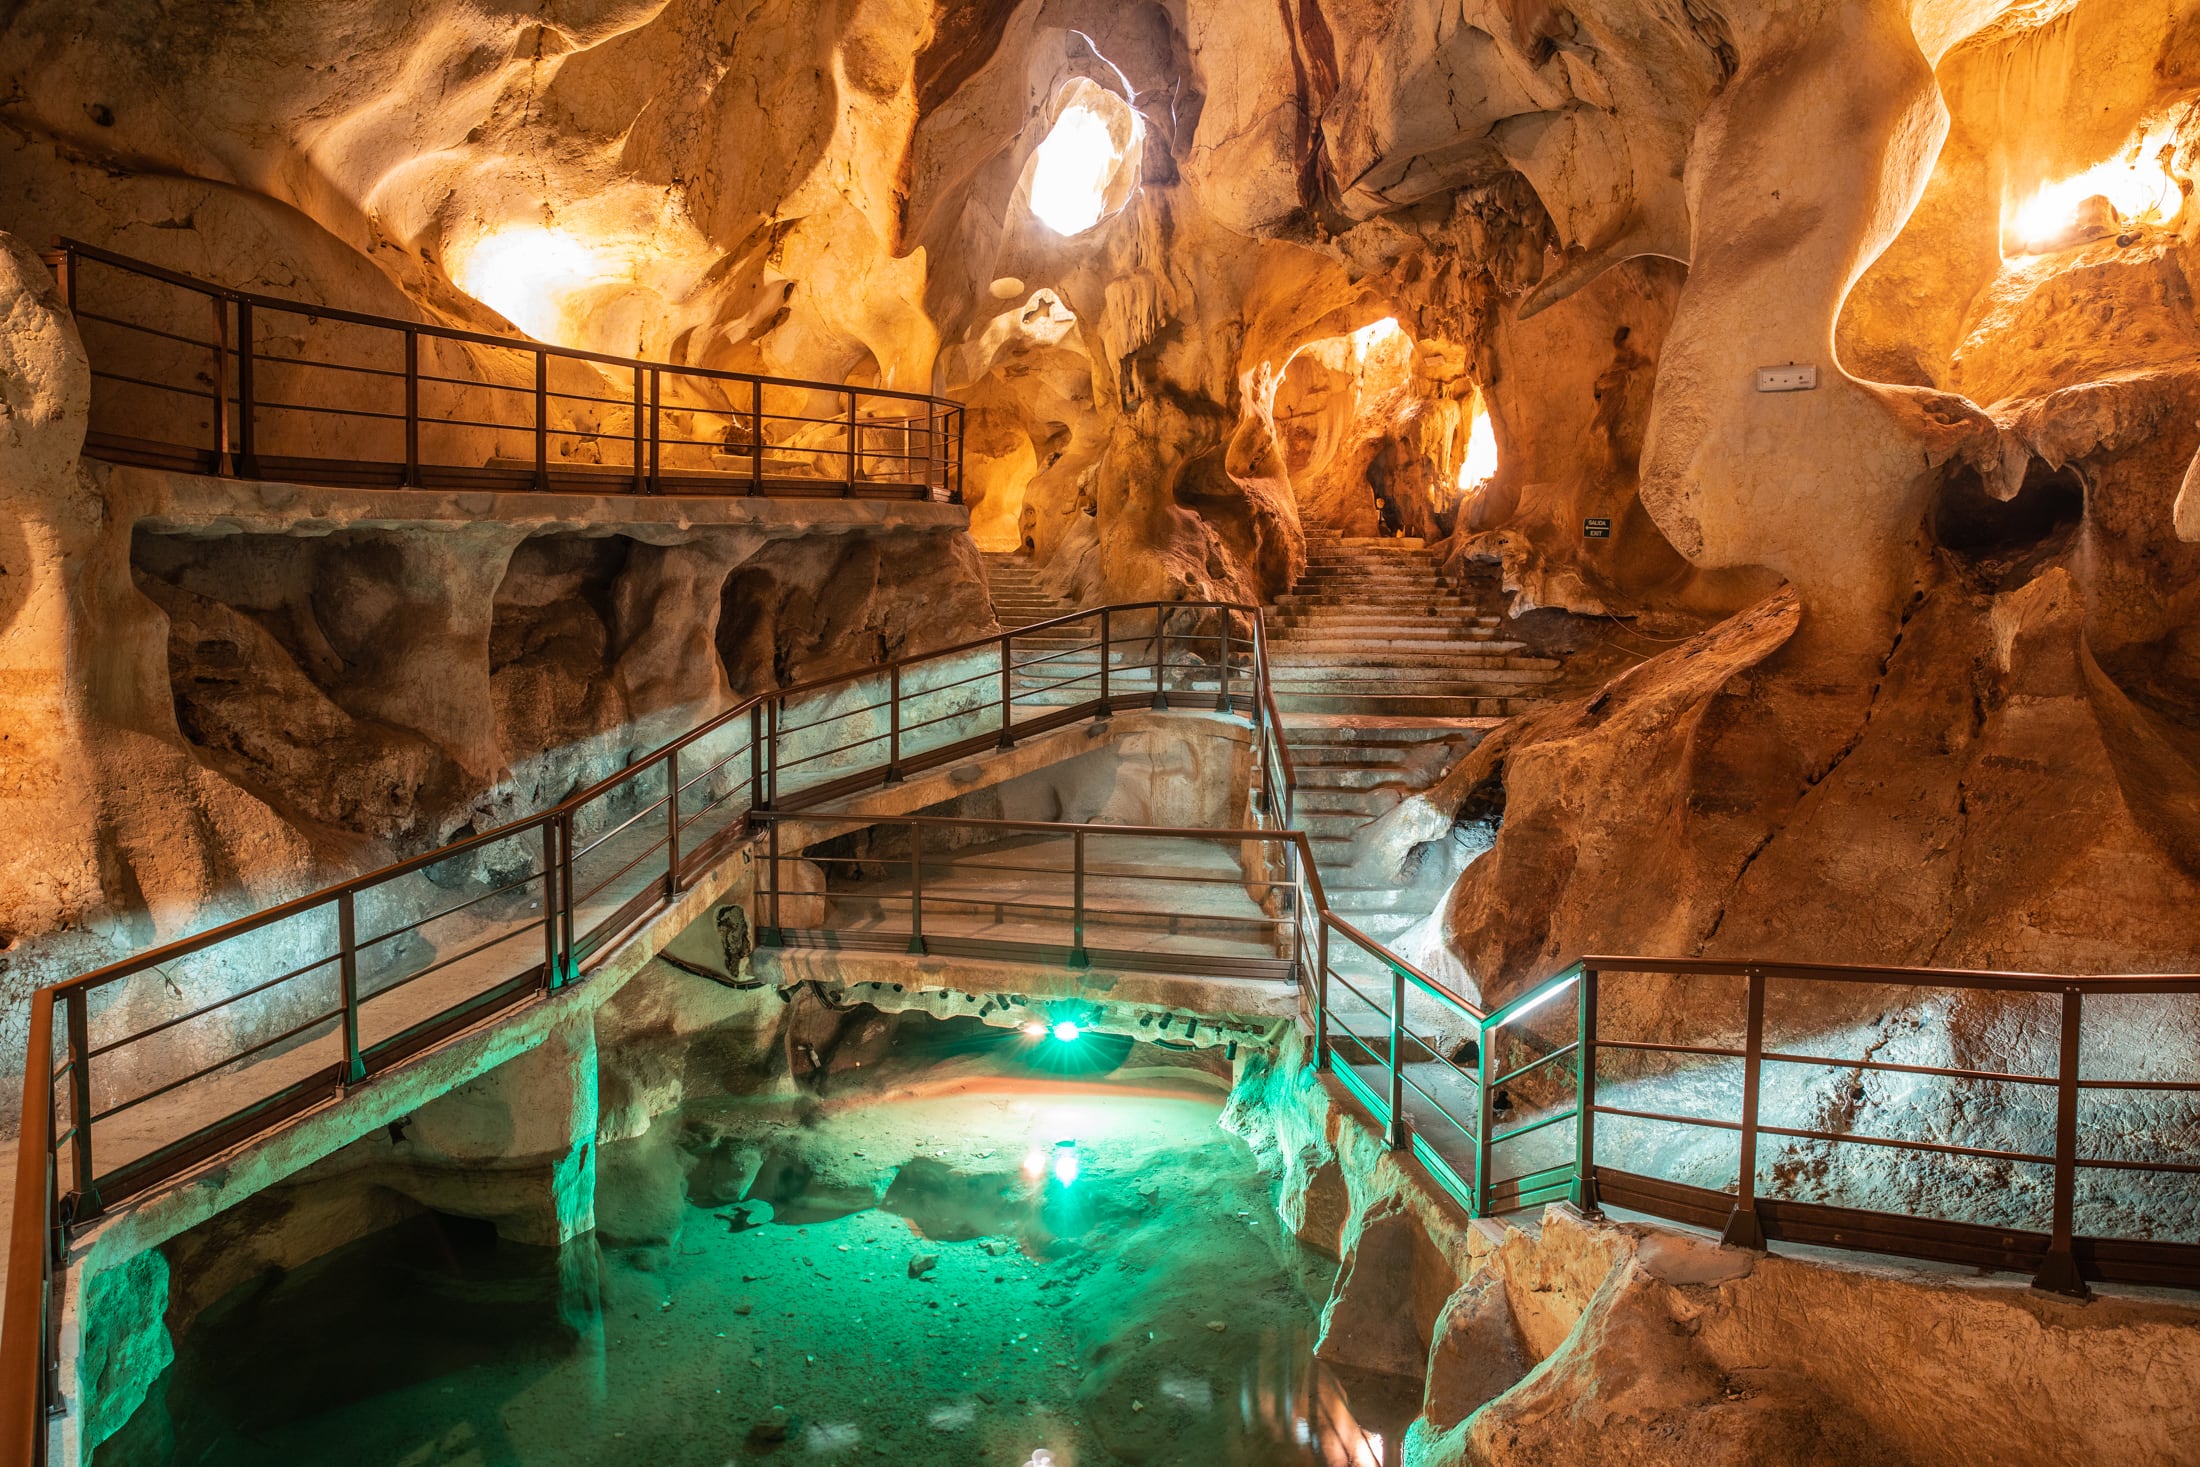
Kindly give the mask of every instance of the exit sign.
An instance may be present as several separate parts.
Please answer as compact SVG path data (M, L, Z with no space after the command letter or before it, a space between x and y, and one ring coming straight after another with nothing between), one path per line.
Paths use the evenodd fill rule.
M1610 518L1592 517L1583 519L1583 539L1610 539L1612 535L1612 522Z

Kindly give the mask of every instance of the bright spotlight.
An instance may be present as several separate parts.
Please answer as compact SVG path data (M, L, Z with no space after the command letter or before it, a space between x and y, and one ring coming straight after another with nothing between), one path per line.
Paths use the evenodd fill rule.
M1075 1022L1061 1021L1054 1024L1051 1031L1052 1037L1059 1042L1067 1043L1076 1041L1080 1036L1081 1030Z
M1077 1150L1072 1146L1055 1150L1052 1163L1052 1170L1055 1180L1064 1187L1072 1185L1080 1175L1081 1165Z
M543 341L560 341L566 300L593 287L633 277L631 263L597 250L567 232L554 228L517 226L482 235L452 261L452 276L459 287L496 311L528 335Z
M1033 1038L1044 1038L1048 1032L1048 1026L1042 1022L1035 1020L1022 1025L1022 1032L1027 1036Z
M1082 233L1097 224L1104 213L1107 185L1119 158L1107 121L1090 107L1078 102L1064 109L1037 149L1030 198L1032 212L1053 231L1066 237Z
M2182 211L2183 193L2162 162L2160 154L2174 139L2174 125L2165 122L2117 155L2074 176L2044 185L2014 212L2010 233L2023 253L2036 253L2056 247L2075 220L2084 200L2104 195L2125 223L2169 224Z

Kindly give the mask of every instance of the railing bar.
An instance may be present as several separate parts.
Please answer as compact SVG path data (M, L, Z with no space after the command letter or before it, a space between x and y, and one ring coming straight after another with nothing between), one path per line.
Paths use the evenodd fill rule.
M1491 1081L1493 1086L1506 1084L1557 1060L1573 1054L1580 1046L1576 1039L1549 1053Z
M1342 1033L1343 1037L1349 1039L1368 1056L1368 1063L1377 1068L1385 1068L1387 1063L1384 1057L1376 1053L1361 1036L1347 1026L1333 1022L1333 1030Z
M1575 1109L1569 1106L1567 1109L1503 1133L1493 1135L1490 1143L1492 1147L1513 1139L1533 1133L1554 1124L1574 1119L1576 1115Z
M285 402L256 397L253 405L259 410L308 412L328 416L397 421L406 421L403 412L391 412L353 408L342 408Z
M90 1049L86 1058L95 1058L189 1022L339 961L341 954L333 953L317 961L298 968L180 1016L173 1017Z
M2200 1091L2200 1082L2189 1081L2088 1079L2081 1076L2076 1082L2077 1089L2118 1090L2139 1090L2184 1093Z
M591 843L574 853L573 859L576 863L635 824L661 808L670 796L666 794L637 811L619 824L601 833Z
M2200 1163L2190 1163L2163 1161L2148 1162L2102 1158L2081 1158L2076 1158L2075 1165L2080 1168L2160 1172L2200 1175Z
M424 408L418 420L422 428L450 426L456 428L477 428L494 432L516 432L525 431L527 425L514 422L496 422L454 417L433 416ZM437 465L437 467L460 468L479 468L479 465Z
M402 370L363 366L349 363L321 361L276 355L260 350L255 353L256 360L262 364L273 362L312 368L344 371L402 379L405 375Z
M667 846L666 838L660 837L635 857L582 895L574 899L572 904L576 912L590 900L605 891L615 882L638 867L643 862Z
M216 350L217 343L114 317L79 307L71 313L79 321L89 320L144 334L162 338L202 350Z
M362 1011L367 1003L408 986L418 980L520 937L533 939L540 936L541 918L536 918L513 926L471 947L449 955L438 957L435 962L361 994L359 1000Z
M469 379L453 378L430 373L422 372L417 379L422 382L433 382L456 386L521 393L532 396L533 390L532 386L522 386L486 379ZM512 343L517 347L524 347L525 343ZM428 332L423 327L423 334L433 334Z
M343 1009L338 1008L218 1061L212 1065L102 1111L97 1111L84 1118L84 1124L94 1124L111 1118L181 1087L233 1066L268 1048L292 1038L308 1029L339 1020Z
M414 931L432 922L460 913L481 902L524 888L544 879L545 873L537 872L469 898L451 907L426 915L404 925L384 931L371 938L362 940L355 945L360 950L393 937Z
M214 394L206 390L181 387L149 379L92 368L90 374L93 378L129 383L156 390L207 400L214 400Z
M1012 693L1011 704L1026 702L1032 697L1096 679L1100 675L1095 671L1036 687L1029 687L1017 689Z
M1890 1062L1844 1059L1766 1052L1761 1057L1762 1061L1843 1069L1863 1069L1973 1080L2053 1086L2059 1082L2055 1076L2035 1076L1942 1067L1908 1065Z
M1915 1141L1850 1133L1837 1133L1778 1127L1760 1124L1758 1128L1762 1134L1833 1143L1851 1143L1886 1146L1892 1148L2026 1163L2053 1164L2055 1157L2051 1154L2043 1155L1986 1148L1965 1147L1949 1143Z
M782 772L798 768L805 764L836 758L869 744L887 742L891 734L881 732L793 759L782 758L777 766ZM868 772L864 770L850 770L851 775Z
M1741 1123L1701 1117L1685 1116L1643 1111L1600 1104L1593 1106L1594 1114L1617 1116L1648 1121L1706 1127L1738 1132L1742 1130ZM1603 1048L1603 1041L1598 1040L1598 1049ZM1759 1127L1767 1132L1771 1128Z
M1610 1040L1600 1037L1595 1041L1599 1049L1619 1049L1663 1053L1675 1053L1738 1059L1746 1058L1744 1050L1680 1045L1641 1041Z

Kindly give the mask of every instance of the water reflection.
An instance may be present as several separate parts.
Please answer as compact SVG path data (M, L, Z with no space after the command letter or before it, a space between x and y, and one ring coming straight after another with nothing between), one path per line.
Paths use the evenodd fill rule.
M1285 1236L1252 1155L1217 1126L1218 1098L1124 1073L1105 1083L971 1081L796 1112L744 1100L693 1105L635 1141L604 1148L597 1205L604 1233L558 1251L500 1243L483 1225L427 1216L232 1292L182 1331L176 1363L96 1466L349 1467L563 1467L612 1462L665 1467L890 1462L939 1467L1169 1467L1393 1467L1418 1386L1343 1377L1311 1356L1316 1314L1334 1269ZM646 1234L633 1202L605 1189L672 1187L670 1211Z

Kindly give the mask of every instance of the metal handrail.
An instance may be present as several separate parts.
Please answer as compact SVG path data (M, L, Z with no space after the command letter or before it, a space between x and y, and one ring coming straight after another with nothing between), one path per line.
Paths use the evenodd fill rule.
M1072 963L1084 957L1083 846L1090 839L1160 837L1254 844L1286 854L1288 887L1295 895L1291 964L1308 1009L1316 1062L1371 1109L1394 1147L1409 1150L1475 1217L1564 1198L1592 1210L1600 1199L1693 1223L1728 1205L1727 1239L1756 1246L1776 1237L1958 1260L2035 1258L2042 1286L2082 1292L2086 1276L2200 1287L2200 1245L2073 1237L2072 1180L2078 1168L2134 1165L2076 1155L2078 1091L2132 1083L2079 1076L2077 1056L2082 993L2200 994L2200 976L2117 975L2093 981L2046 975L1844 965L1603 956L1584 959L1491 1010L1448 988L1330 909L1308 837L1301 829L1148 827L817 813L808 820L922 829L954 824L1071 836L1075 845ZM749 698L545 811L68 980L34 995L0 1372L0 1460L41 1461L51 1268L65 1262L68 1230L201 1158L275 1127L302 1109L287 1097L339 1092L437 1041L577 977L589 955L755 832L774 880L772 924L758 923L759 946L776 936L779 830L789 816L836 796L1111 711L1112 651L1151 648L1152 705L1172 706L1166 671L1171 612L1221 616L1218 705L1230 704L1230 616L1253 617L1251 711L1264 794L1288 822L1296 781L1273 690L1259 608L1224 602L1143 603L1091 610ZM1776 979L2060 993L2064 1005L2055 1154L2056 1177L2054 1232L2036 1236L1754 1196L1754 1144L1758 1134L1965 1152L1963 1147L1766 1126L1755 1115L1761 1065L1817 1061L1762 1049L1764 989ZM183 960L220 942L331 904L340 915L340 952L315 964L342 963L344 1061L155 1155L161 1165L118 1179L94 1171L87 994L132 973ZM397 877L522 836L542 840L544 962L362 1051L360 1045L355 898ZM1741 1120L1656 1115L1597 1101L1598 1049L1687 1049L1602 1039L1597 1017L1600 975L1625 971L1745 977L1750 995ZM666 814L665 871L586 934L577 932L574 825L591 804L639 782L662 764L669 792L649 808ZM883 677L888 685L888 757L799 790L782 790L781 724L789 701ZM1706 1192L1598 1166L1594 1122L1599 1114L1703 1125L1742 1135L1743 1160L1737 1194ZM913 752L903 746L900 706L935 689L903 690L904 670L999 648L997 719L982 701L962 714L985 725L968 738ZM1017 719L1015 639L1095 616L1100 622L1097 696ZM718 831L682 847L680 752L746 718L749 805ZM1374 959L1388 979L1387 1035L1360 1035L1330 1003L1333 978L1373 1008L1377 1002L1332 963L1332 935ZM1526 1064L1492 1070L1499 1037L1572 990L1571 1040L1552 1043ZM1572 1069L1572 1106L1519 1123L1501 1119L1507 1084ZM1573 1120L1573 1158L1500 1179L1496 1148ZM1409 1073L1416 1054L1438 1060L1471 1089L1472 1117L1456 1114ZM1446 1055L1407 1018L1409 992L1432 999L1471 1035ZM1446 1153L1408 1114L1409 1089L1469 1141L1472 1158ZM1331 1055L1341 1031L1383 1072L1387 1094ZM71 1126L56 1133L52 1089L68 1078ZM65 1010L66 1064L52 1064L55 1004ZM912 838L912 906L922 902L922 844ZM1122 630L1125 614L1151 612L1151 631ZM59 1156L68 1146L75 1186L64 1195ZM921 906L913 912L912 946L923 945ZM1911 1069L1958 1078L1970 1073L1940 1066ZM1179 647L1211 638L1176 632ZM2200 1171L2166 1162L2153 1170Z
M629 357L301 301L223 285L63 236L46 255L72 315L209 354L211 391L197 376L166 382L93 361L93 377L206 400L213 408L204 443L148 440L91 427L84 450L89 457L197 472L352 486L607 490L625 483L635 493L809 494L836 487L843 497L925 498L961 503L966 411L956 400L920 392L773 376ZM376 459L287 457L265 465L255 422L261 412L303 412L402 426L401 451ZM212 337L204 340L123 315L78 307L87 262L199 297L212 308ZM254 316L275 314L384 332L400 347L401 366L376 366L267 351L256 342ZM258 391L256 372L268 366L361 373L403 385L403 410L268 397ZM532 435L533 464L525 467L436 463L421 456L421 430L450 427ZM421 370L422 340L521 353L533 360L532 384L467 379ZM532 421L501 423L422 412L422 384L496 391L532 397ZM746 441L681 438L664 431L667 411L731 418L748 424ZM626 409L633 415L627 433L551 423L551 400ZM633 384L617 396L552 387L547 368L552 361L586 364ZM565 464L548 454L549 438L578 438L632 449L629 464ZM765 390L829 394L845 403L832 417L765 411ZM712 449L749 462L746 470L685 470L664 465L666 448ZM816 455L841 463L841 474L766 475L765 458L773 454ZM726 398L724 406L665 402L666 378L710 384ZM838 443L767 442L766 422L835 429ZM865 473L863 459L892 460L900 468L887 479ZM878 435L899 433L900 450L877 447ZM900 415L865 416L867 402Z

